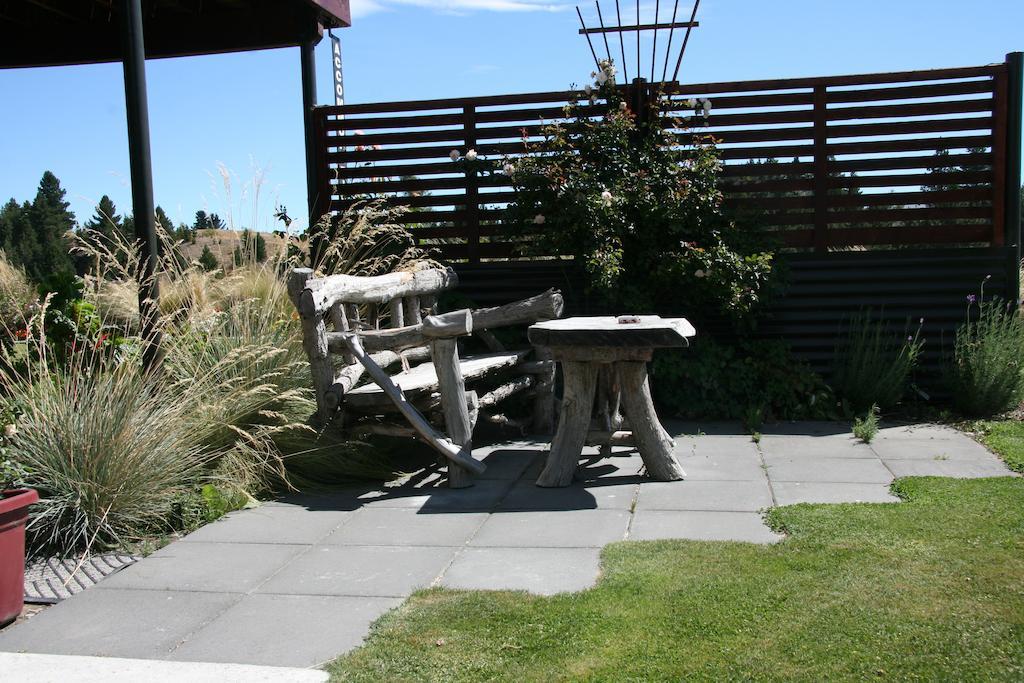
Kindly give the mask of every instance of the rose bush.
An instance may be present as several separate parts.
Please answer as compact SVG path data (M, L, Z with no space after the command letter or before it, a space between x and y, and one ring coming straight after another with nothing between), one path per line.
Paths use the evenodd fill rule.
M712 109L708 100L686 102L691 116L678 117L668 95L658 93L639 111L633 111L615 82L615 67L603 61L594 82L564 108L566 120L544 127L544 142L526 145L525 156L505 160L501 168L517 192L507 221L519 235L524 252L535 255L573 255L586 271L591 288L615 306L635 311L670 310L700 319L706 313L736 321L747 320L763 300L774 269L773 255L723 213L719 178L722 164L713 138L698 131Z

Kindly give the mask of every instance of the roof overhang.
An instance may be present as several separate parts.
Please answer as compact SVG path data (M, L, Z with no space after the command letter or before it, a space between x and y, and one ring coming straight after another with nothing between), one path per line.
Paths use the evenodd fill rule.
M143 0L146 58L176 57L296 46L313 36L317 41L325 28L338 28L351 26L349 0ZM122 60L119 0L6 0L0 3L0 68L46 66L117 61Z

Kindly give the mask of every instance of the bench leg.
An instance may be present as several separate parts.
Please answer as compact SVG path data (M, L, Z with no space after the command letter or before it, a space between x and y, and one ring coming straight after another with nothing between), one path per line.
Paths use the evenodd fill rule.
M646 362L625 361L617 363L621 385L621 400L635 440L649 475L655 480L664 481L673 481L681 479L686 475L673 454L674 440L663 428L656 414L650 392Z
M597 381L598 365L593 363L572 361L562 362L564 381L564 391L561 414L557 432L552 443L546 466L537 481L537 486L548 487L565 487L572 483L589 428L593 409Z
M464 381L460 371L456 339L438 339L432 343L432 359L437 371L442 408L448 437L458 446L468 446L471 453L472 445L472 424L468 407ZM472 473L449 460L448 465L448 482L450 488L465 488L473 485Z

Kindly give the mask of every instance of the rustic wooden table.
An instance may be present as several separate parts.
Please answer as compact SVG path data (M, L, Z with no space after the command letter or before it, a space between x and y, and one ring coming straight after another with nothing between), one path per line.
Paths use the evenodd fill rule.
M649 386L647 367L654 349L685 346L696 332L686 319L663 319L658 316L625 316L619 317L578 317L547 321L529 327L529 341L535 346L550 348L551 356L563 366L564 388L561 415L545 468L536 483L544 487L563 487L571 484L589 431L600 377L607 386L602 388L621 398L621 404L632 432L632 438L642 457L649 475L656 480L672 481L685 476L673 453L673 441L662 426L655 412ZM609 442L614 438L614 427L609 421L606 435Z

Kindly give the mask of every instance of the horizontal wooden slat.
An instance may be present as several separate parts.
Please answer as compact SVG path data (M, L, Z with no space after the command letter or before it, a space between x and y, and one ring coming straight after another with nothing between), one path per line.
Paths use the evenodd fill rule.
M828 186L832 188L847 187L888 187L930 185L941 179L942 184L977 184L990 183L992 179L991 172L980 171L976 172L955 172L943 173L940 178L933 174L898 174L867 176L844 176L827 179Z
M963 81L947 83L876 88L867 88L855 90L832 90L827 93L826 100L829 104L840 103L850 103L871 101L898 100L932 97L937 97L984 93L989 93L993 91L993 83L991 79Z
M853 107L833 108L827 110L826 117L828 121L863 119L909 117L941 115L964 113L987 112L992 111L993 103L992 98L978 99L937 102Z
M991 165L992 159L991 154L983 153L981 154L952 154L940 157L934 155L906 157L892 157L873 159L862 159L838 161L830 161L828 167L830 171L842 172L943 168L951 168L959 166Z

